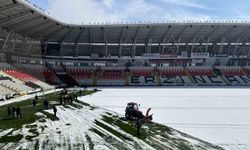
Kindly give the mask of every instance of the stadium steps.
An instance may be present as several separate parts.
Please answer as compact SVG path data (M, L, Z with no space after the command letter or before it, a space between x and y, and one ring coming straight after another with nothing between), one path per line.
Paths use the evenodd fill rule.
M156 78L157 84L159 87L161 84L161 74L159 69L157 68L155 68L153 72L153 74Z
M213 71L217 77L218 75L222 80L222 81L228 85L232 85L229 83L230 82L226 80L224 76L223 72L218 69L214 67L213 70Z
M21 92L19 90L13 87L11 87L2 83L0 83L0 87L1 86L13 92Z
M223 66L227 66L228 62L229 62L230 58L224 58L220 59L220 65Z
M63 87L66 83L62 80L61 79L58 75L58 73L54 70L52 66L50 66L50 64L46 62L45 65L55 76L56 74L56 76L59 80L60 81L60 85L63 85Z
M216 75L216 73L214 69L216 68L212 67L212 72L215 77Z
M65 65L63 65L62 63L60 64L63 70L66 74L66 77L69 82L70 82L70 86L79 86L79 83L74 79L73 75L71 75L70 70L69 72Z
M126 70L125 68L124 72L125 80L125 85L128 86L129 85L130 71L131 70Z
M217 58L210 58L206 60L206 65L209 66L214 66L216 62Z
M193 78L186 67L183 67L185 73L188 77L190 81L194 84L195 84L195 82Z
M248 75L246 72L246 68L243 66L241 66L242 70L241 68L241 73L245 75L245 76L249 76Z
M97 85L98 75L100 74L100 70L98 70L98 67L97 69L93 71L93 81L92 85L95 85L93 86Z

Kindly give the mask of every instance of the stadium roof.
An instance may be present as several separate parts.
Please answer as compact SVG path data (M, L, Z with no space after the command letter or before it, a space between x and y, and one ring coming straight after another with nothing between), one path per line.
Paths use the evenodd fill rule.
M246 22L178 22L156 23L130 24L117 24L73 25L64 23L51 17L45 12L37 7L35 7L26 0L0 0L0 28L1 28L9 32L13 32L18 33L25 37L27 37L41 41L57 42L62 43L169 43L180 43L199 42L204 39L211 43L220 41L225 42L244 42L245 39L250 37L250 23Z

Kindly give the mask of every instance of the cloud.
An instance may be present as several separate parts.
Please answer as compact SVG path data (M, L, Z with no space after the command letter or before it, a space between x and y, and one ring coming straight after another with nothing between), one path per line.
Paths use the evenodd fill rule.
M193 1L195 0L159 0L159 1L169 4L177 5L181 6L190 7L202 9L209 9L209 8L199 2L200 3Z
M64 22L72 24L85 24L92 23L123 22L147 21L180 20L207 20L215 17L206 14L194 12L195 11L185 8L187 7L202 8L206 9L205 5L197 3L193 0L125 0L127 1L121 0L48 0L48 10L52 16ZM176 5L180 6L176 9L174 6L162 5L162 2Z
M150 14L160 8L152 4L147 3L145 0L129 0L125 1L121 0L113 1L115 0L102 0L100 3L100 0L73 0L75 1L69 0L48 0L48 11L55 17L65 22L70 23L77 24L93 22L110 22L133 21L128 18L133 18L143 20L147 18L151 18Z
M103 4L108 7L112 7L113 3L114 5L114 0L103 0Z

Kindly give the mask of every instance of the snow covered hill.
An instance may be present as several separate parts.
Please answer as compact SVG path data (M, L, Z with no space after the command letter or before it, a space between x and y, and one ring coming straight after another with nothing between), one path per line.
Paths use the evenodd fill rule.
M25 125L20 129L16 130L12 129L0 131L0 139L10 139L15 137L16 141L5 143L0 141L0 149L68 149L136 149L134 150L143 149L175 149L173 150L180 149L223 149L219 147L200 140L196 138L159 124L153 123L144 124L142 128L140 138L135 137L136 131L135 126L132 122L128 122L123 119L121 115L104 109L91 106L81 101L76 101L73 105L61 106L57 106L58 111L57 115L58 119L51 119L50 114L53 114L52 110L48 110L44 113L35 113L40 118L34 123Z

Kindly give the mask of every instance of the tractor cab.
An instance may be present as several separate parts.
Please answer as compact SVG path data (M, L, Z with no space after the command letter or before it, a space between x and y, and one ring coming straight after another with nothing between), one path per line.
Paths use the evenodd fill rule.
M127 104L127 109L135 110L139 110L138 104L133 102L131 102Z
M136 120L138 118L143 118L143 114L142 113L139 109L139 107L137 103L131 102L129 103L128 103L126 108L125 111L125 115L126 119L131 120Z

